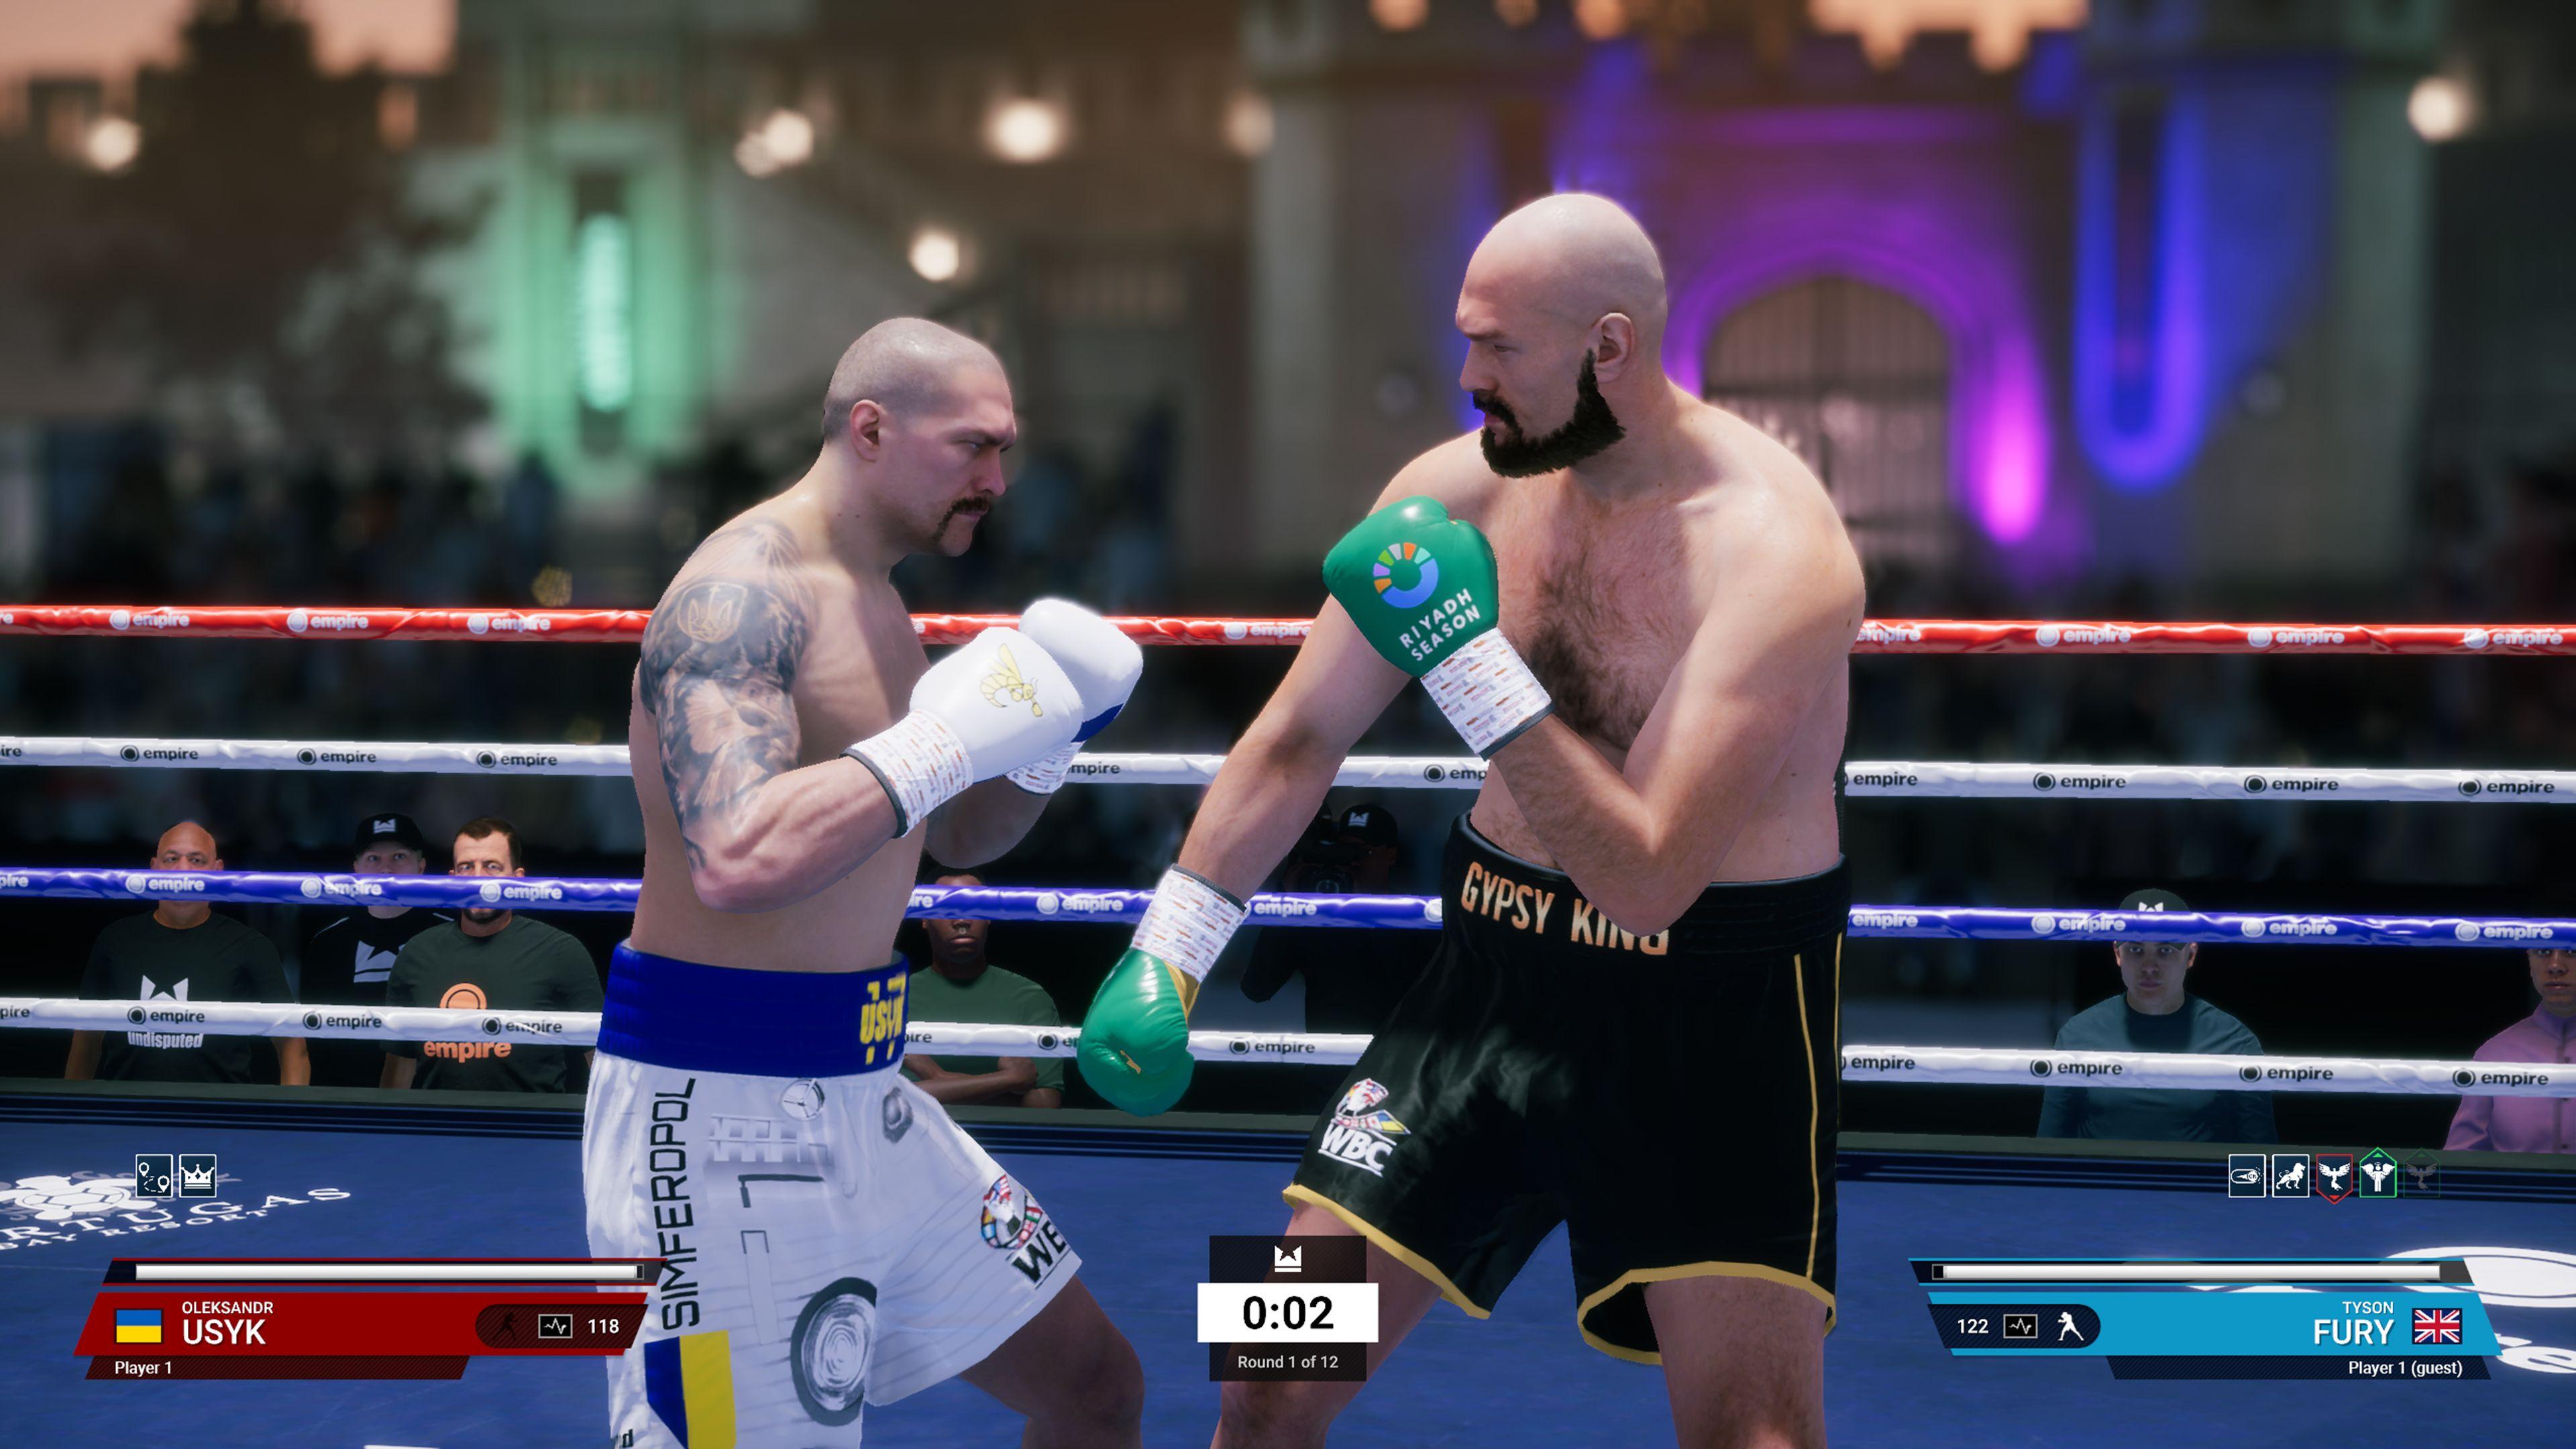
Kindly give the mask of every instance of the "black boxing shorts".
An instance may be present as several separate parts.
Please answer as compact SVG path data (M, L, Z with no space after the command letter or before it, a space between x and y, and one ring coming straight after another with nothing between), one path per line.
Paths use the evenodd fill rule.
M1847 863L1800 879L1710 885L1667 931L1642 939L1612 925L1563 874L1500 850L1461 818L1445 850L1442 941L1420 983L1400 1001L1314 1130L1286 1198L1327 1209L1427 1278L1467 1313L1483 1318L1549 1231L1567 1224L1583 1340L1622 1360L1661 1362L1643 1291L1652 1282L1711 1275L1757 1278L1801 1289L1825 1305L1829 1330L1834 1309L1839 1048L1839 953L1851 898Z

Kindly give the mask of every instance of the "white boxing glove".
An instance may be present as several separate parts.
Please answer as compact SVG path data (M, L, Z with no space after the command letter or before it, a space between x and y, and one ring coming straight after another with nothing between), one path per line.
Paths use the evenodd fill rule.
M926 670L911 691L909 713L894 725L844 750L876 775L896 809L896 836L906 835L940 805L977 782L1010 772L1068 748L1083 719L1082 699L1066 673L1046 649L1016 629L989 627Z
M1080 605L1059 599L1041 599L1030 604L1020 618L1019 629L1037 642L1061 665L1080 697L1083 722L1070 743L1042 759L1009 774L1014 783L1034 794L1052 794L1059 788L1079 747L1111 723L1127 703L1141 676L1143 654L1137 643L1101 616Z

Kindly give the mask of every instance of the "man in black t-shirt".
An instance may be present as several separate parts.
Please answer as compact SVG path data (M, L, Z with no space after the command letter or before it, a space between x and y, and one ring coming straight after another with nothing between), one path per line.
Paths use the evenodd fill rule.
M1305 976L1305 1031L1316 1033L1374 1034L1420 976L1437 942L1418 938L1430 933L1384 930L1356 932L1265 929L1260 932L1242 980L1242 993L1255 1002L1267 1002L1295 973ZM1394 818L1381 803L1366 800L1336 818L1320 814L1296 848L1279 887L1285 892L1387 894L1400 856L1400 833Z
M452 917L426 910L396 905L373 905L341 915L316 932L302 953L299 1000L306 1003L382 1007L388 979L401 949L415 936ZM427 869L426 842L417 824L407 815L385 811L360 820L353 839L353 873L361 875L412 875ZM380 1084L386 1051L379 1041L319 1037L309 1044L314 1085L375 1087Z
M267 939L231 917L216 915L202 898L165 899L150 913L119 919L99 933L81 985L81 999L144 1002L144 1010L183 1015L191 1002L232 1001L284 1003L293 999L277 950ZM74 1031L64 1079L163 1082L251 1082L261 1053L253 1036L189 1031L184 1020L157 1024L148 1019L129 1032ZM150 865L155 872L206 872L226 869L211 834L193 822L183 822L162 835ZM269 1038L282 1084L305 1085L310 1069L302 1038Z
M586 949L573 936L539 921L519 919L506 905L466 907L459 919L425 929L402 948L388 981L385 1004L390 1007L428 1006L472 1010L599 1011L605 998L599 974ZM520 1040L390 1044L380 1085L455 1090L562 1092L575 1090L569 1049ZM455 842L451 875L487 877L486 900L502 901L501 880L524 876L515 830L505 821L487 816L461 826Z

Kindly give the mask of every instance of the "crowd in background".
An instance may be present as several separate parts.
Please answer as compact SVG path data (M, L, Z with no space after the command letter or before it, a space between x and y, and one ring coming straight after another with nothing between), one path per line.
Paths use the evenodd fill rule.
M50 602L643 605L697 536L785 480L795 463L728 442L663 470L654 485L661 518L624 574L589 568L551 476L532 459L479 478L453 468L227 467L174 458L146 438L123 444L92 507L54 510L30 597ZM1849 759L2563 768L2575 765L2576 670L2553 658L1968 657L1856 659ZM2107 905L2141 881L2173 881L2220 908L2570 914L2567 899L2519 883L2576 879L2576 848L2548 805L2407 806L2293 803L1852 801L1845 833L1865 898L1890 903ZM31 641L0 648L0 712L18 733L594 743L623 738L630 654L593 646L116 639ZM0 827L25 863L135 860L171 819L237 821L242 856L331 870L347 820L387 799L429 820L506 814L564 874L632 875L642 843L630 784L617 778L410 776L241 771L0 770ZM1962 576L1873 575L1869 610L1880 617L2274 618L2536 622L2576 618L2576 464L2531 464L2510 477L2492 509L2452 475L2425 483L2409 585L2290 600L2104 577L2028 599ZM967 556L910 562L898 580L920 607L1004 610L1038 593L1069 592L1112 610L1304 613L1318 597L1312 580L1177 575L1162 544L1170 438L1143 424L1118 468L1090 471L1064 455L1031 459ZM2316 1011L2305 947L2268 947L2209 976L2275 1049L2467 1055L2527 989L2499 952L2473 953L2486 996L2475 1010L2426 1015L2408 1001L2426 952L2340 952L2338 979L2365 984L2330 1012ZM1002 867L1012 882L1143 885L1174 851L1197 800L1187 789L1119 787L1068 791ZM1846 980L1850 997L2044 1000L2057 1022L2100 994L2104 967L2055 948L1859 941ZM1280 650L1154 651L1121 748L1221 752L1268 695ZM1470 797L1426 789L1388 797L1405 843L1388 870L1393 890L1432 890L1444 827ZM1077 1007L1117 948L1067 927L1061 939L1014 941L1015 959L1055 1002ZM1411 693L1361 745L1370 753L1454 754L1454 738ZM77 958L54 903L6 902L11 928ZM612 922L566 922L604 960ZM297 934L283 908L254 908L275 936Z

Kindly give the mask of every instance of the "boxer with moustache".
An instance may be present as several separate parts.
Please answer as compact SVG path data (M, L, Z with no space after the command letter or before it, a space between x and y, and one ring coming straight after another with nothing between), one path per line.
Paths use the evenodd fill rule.
M1092 1004L1079 1049L1080 1070L1107 1098L1137 1112L1161 1111L1187 1086L1186 1014L1205 971L1369 724L1416 677L1493 770L1446 850L1441 948L1323 1115L1295 1176L1288 1233L1364 1235L1382 1307L1374 1367L1440 1297L1480 1318L1555 1224L1568 1224L1582 1338L1605 1353L1662 1367L1682 1444L1822 1444L1822 1337L1833 1317L1839 948L1850 896L1834 805L1848 700L1846 659L1863 614L1860 567L1831 499L1786 447L1670 382L1659 364L1667 306L1659 259L1637 223L1602 198L1557 195L1515 212L1490 231L1469 263L1455 317L1470 346L1460 381L1487 415L1481 432L1439 445L1404 468L1323 565L1330 598L1277 693L1227 758L1129 950ZM1218 1445L1317 1444L1358 1383L1227 1383Z
M839 361L826 399L823 449L801 480L715 531L682 567L652 615L632 688L629 747L647 848L632 937L615 951L585 1120L584 1181L592 1253L667 1260L636 1346L609 1362L611 1439L620 1444L858 1445L863 1411L960 1375L1028 1418L1028 1443L1131 1446L1139 1443L1142 1379L1134 1352L1074 1276L1080 1261L1036 1200L896 1069L903 1055L905 962L892 950L924 849L956 867L991 859L1019 840L1060 782L1077 746L1123 707L1142 668L1137 646L1088 609L1048 599L929 664L889 570L913 552L962 553L1005 484L999 457L1017 435L1008 381L988 349L935 323L901 318L869 330Z

